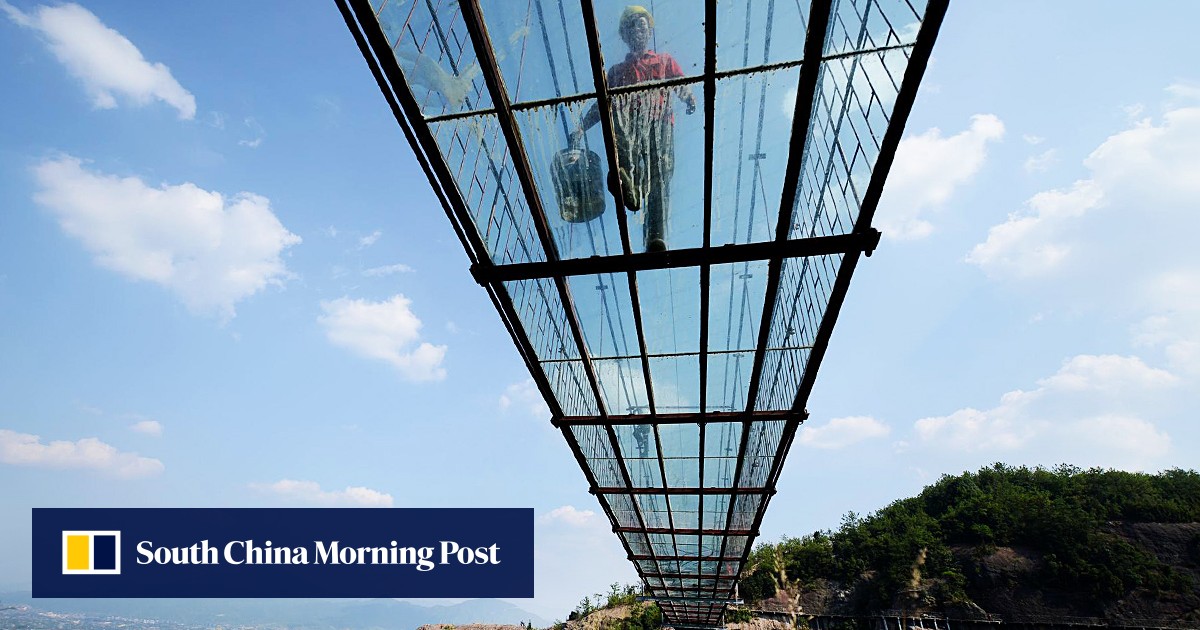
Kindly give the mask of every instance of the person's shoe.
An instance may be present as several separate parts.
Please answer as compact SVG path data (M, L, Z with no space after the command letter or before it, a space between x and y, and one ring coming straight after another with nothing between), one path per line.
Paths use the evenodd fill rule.
M624 205L631 211L636 211L640 210L640 197L639 192L633 182L632 178L629 173L625 168L621 167L619 170L620 181L622 189Z
M646 246L646 252L659 252L666 251L667 247L663 238L652 238L647 241Z

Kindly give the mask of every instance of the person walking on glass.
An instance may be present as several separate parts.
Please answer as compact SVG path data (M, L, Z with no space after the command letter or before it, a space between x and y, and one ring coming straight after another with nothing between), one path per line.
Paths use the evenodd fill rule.
M669 213L670 184L674 168L674 115L671 96L674 92L686 106L686 114L693 114L696 108L696 98L688 86L679 86L617 95L611 101L620 178L624 205L633 212L645 208L644 236L646 252L667 250L666 235ZM628 6L620 16L619 33L629 50L625 60L608 68L607 81L610 88L681 77L683 73L679 64L671 55L650 49L654 24L653 15L643 6ZM594 106L585 115L572 135L572 144L579 146L586 131L599 122L599 110Z

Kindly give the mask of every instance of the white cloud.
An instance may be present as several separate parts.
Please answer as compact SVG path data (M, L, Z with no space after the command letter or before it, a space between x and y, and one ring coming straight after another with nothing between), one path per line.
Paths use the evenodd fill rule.
M1104 140L1083 162L1091 176L1070 186L1038 193L1027 202L1027 210L1011 214L1005 222L991 228L985 241L975 246L966 259L992 276L1018 278L1063 276L1074 269L1087 276L1105 278L1103 290L1109 293L1114 286L1133 287L1144 285L1146 273L1172 267L1191 256L1190 231L1178 228L1193 218L1200 199L1200 155L1200 107L1180 107L1166 111L1158 125L1146 118ZM1131 228L1142 234L1154 234L1155 238L1129 238Z
M208 113L208 119L206 122L209 126L219 130L224 130L225 128L226 117L224 113L216 111L212 111Z
M360 248L364 248L369 247L376 243L382 235L382 231L376 230L370 234L359 239L359 244Z
M1043 274L1058 267L1071 254L1071 245L1059 237L1064 225L1080 217L1101 204L1104 198L1103 190L1092 180L1078 181L1068 190L1052 190L1039 193L1027 201L1028 212L1010 214L1006 222L990 228L985 242L975 246L965 259L983 268L991 274L1025 277Z
M52 441L46 444L42 443L40 436L0 429L0 463L21 466L93 470L121 478L136 478L156 475L165 470L161 460L139 456L134 453L122 452L96 438L86 438L75 441Z
M924 217L927 212L938 209L962 186L970 182L983 166L987 155L988 144L1003 139L1005 128L1000 119L990 113L972 116L970 128L952 136L944 138L939 128L932 128L920 135L906 137L900 142L879 209L876 222L887 237L905 240L922 238L932 233L935 227Z
M822 426L803 424L797 432L796 442L803 446L822 449L840 449L869 439L885 437L890 433L889 426L871 417L861 416L834 418Z
M262 125L257 122L253 117L248 117L244 119L244 126L250 130L252 134L253 138L239 140L238 145L250 148L256 148L260 146L265 138L266 132Z
M173 292L194 312L216 314L226 319L234 317L236 303L271 284L280 285L289 275L279 254L286 248L301 242L300 238L286 230L271 210L269 199L244 191L231 199L188 183L151 187L137 177L121 178L89 171L78 158L66 156L44 161L33 170L40 189L34 199L53 214L65 232L80 241L94 257L95 263L133 279L158 283Z
M399 263L390 265L375 267L364 270L362 274L368 277L377 277L390 275L398 273L411 273L415 271L412 267L406 264Z
M305 504L330 506L373 507L392 507L394 502L392 495L368 488L351 486L339 491L323 491L317 482L285 479L269 484L249 484L252 489L274 495L285 500Z
M1023 134L1022 139L1027 143L1031 145L1036 145L1040 144L1045 141L1045 138L1036 135L1030 134Z
M509 385L499 399L499 406L502 411L508 411L511 407L526 413L533 417L544 420L549 418L550 413L540 392L531 378Z
M565 505L554 509L541 517L543 521L550 522L559 522L578 527L587 525L593 521L596 515L594 511L590 510L580 510L571 505Z
M130 425L130 429L136 432L154 436L161 436L163 431L163 427L158 421L152 420L142 420Z
M1152 275L1145 283L1146 301L1153 314L1147 316L1132 327L1135 346L1162 350L1168 364L1178 371L1194 376L1200 375L1200 264L1192 268L1170 270Z
M193 119L197 107L193 95L179 84L165 64L148 62L132 42L117 31L108 27L94 14L77 4L71 3L54 6L38 6L27 14L1 0L0 5L14 23L38 31L52 52L71 74L82 82L95 107L103 109L115 108L119 96L139 107L157 99L178 110L180 119Z
M363 357L386 361L395 367L403 378L412 381L432 381L445 379L446 371L441 366L447 347L443 345L437 346L420 341L421 322L410 309L411 301L401 294L383 302L371 302L343 297L336 300L320 302L324 313L317 321L325 327L328 340Z
M965 260L978 266L991 278L1018 283L1024 289L1044 292L1047 307L1074 314L1097 313L1129 322L1133 346L1154 352L1179 376L1200 376L1200 256L1193 242L1200 195L1200 153L1200 107L1191 104L1194 87L1174 85L1167 88L1168 98L1161 120L1141 119L1103 140L1083 162L1090 175L1068 187L1034 194L1024 211L991 228L985 241L975 246Z
M1031 173L1046 172L1059 161L1056 149L1049 149L1039 154L1027 158L1023 165L1025 171Z
M922 418L914 424L915 436L926 446L968 453L982 453L989 457L1031 457L1031 462L1049 464L1070 461L1095 465L1140 468L1157 462L1170 451L1171 438L1143 416L1158 414L1163 392L1178 385L1180 378L1166 371L1148 366L1138 357L1110 355L1078 355L1068 360L1054 375L1038 381L1036 389L1010 391L1002 396L998 405L986 410L964 408L945 416Z

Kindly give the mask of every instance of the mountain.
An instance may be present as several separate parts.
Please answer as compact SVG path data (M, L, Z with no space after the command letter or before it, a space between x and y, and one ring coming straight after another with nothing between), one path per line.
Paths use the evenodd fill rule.
M42 611L73 614L86 613L140 619L153 619L199 625L250 625L264 627L305 628L315 630L330 628L371 628L409 630L425 624L453 624L478 623L511 624L530 622L539 627L549 626L549 622L508 602L490 599L469 600L458 604L439 606L422 606L390 599L354 600L270 599L78 599L32 598L29 592L0 593L0 602L4 605L27 605Z

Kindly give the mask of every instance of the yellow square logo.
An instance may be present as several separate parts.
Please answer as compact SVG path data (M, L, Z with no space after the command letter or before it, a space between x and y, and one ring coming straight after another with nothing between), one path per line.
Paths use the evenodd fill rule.
M64 531L62 533L62 574L67 575L91 575L120 574L120 531Z

